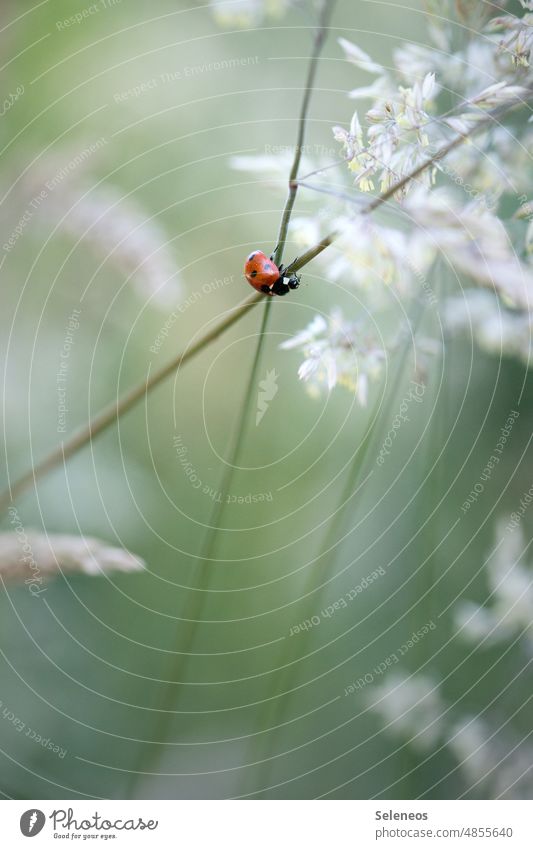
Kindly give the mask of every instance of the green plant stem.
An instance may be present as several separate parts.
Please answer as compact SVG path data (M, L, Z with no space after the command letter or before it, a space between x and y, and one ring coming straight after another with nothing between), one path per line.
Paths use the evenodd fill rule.
M161 741L168 737L176 699L175 688L185 685L186 669L206 604L212 563L225 503L223 499L215 505L203 546L203 561L199 568L198 581L187 608L187 621L178 629L176 650L169 675L170 682L165 691L162 704L158 711L164 718L158 722L158 736ZM294 157L289 177L289 191L282 215L276 248L274 254L274 260L279 266L282 258L291 217L298 189L297 177L304 143L308 112L320 54L327 34L327 28L336 0L324 0L314 41L304 88L304 95L298 121L298 133ZM230 490L234 472L244 440L252 406L265 337L272 304L271 298L267 298L252 365L242 403L230 457L224 473L220 489L223 495ZM149 750L145 760L143 749L141 766L152 758Z
M362 215L369 215L390 200L425 172L447 156L472 136L486 129L498 119L515 107L524 103L524 99L516 99L487 113L487 117L474 124L467 132L457 135L422 163L367 204L358 212ZM321 239L319 243L308 250L289 266L290 272L296 272L313 260L336 240L341 234L337 231L333 231ZM527 92L531 95L531 89Z
M493 121L495 116L491 112L491 118L480 122L467 133L458 135L410 173L395 183L387 190L376 197L360 210L360 215L369 215L393 197L427 170L462 144L470 136L484 128ZM339 232L334 230L322 238L319 243L308 250L289 266L290 272L296 272L313 260L336 240L340 236Z
M90 443L97 436L111 426L123 415L165 379L203 350L239 320L265 296L255 295L245 301L233 311L231 315L218 324L187 351L179 354L150 378L128 392L116 402L103 410L81 430L55 449L46 457L19 478L0 495L0 513L5 511L13 501L39 479L60 465ZM511 103L505 108L499 109L489 114L486 120L478 122L469 132L457 136L400 181L378 196L363 209L359 214L370 214L388 201L399 191L477 132L487 128L493 120L516 105ZM318 244L309 249L288 267L292 273L302 269L333 243L341 234L337 231L333 231L321 239Z
M298 124L298 132L294 158L289 176L288 196L281 219L278 237L278 242L274 254L274 261L279 266L283 256L290 221L299 185L297 179L302 154L310 100L314 86L319 60L323 45L327 36L328 27L336 0L324 0L321 10L310 59Z
M254 295L244 301L197 342L185 351L181 352L144 381L130 390L95 416L88 424L60 445L41 461L18 479L0 495L0 513L6 510L12 502L34 483L75 454L112 425L165 380L241 319L245 315L260 301L265 297L261 295Z
M253 361L238 416L229 458L219 488L224 498L215 503L202 546L201 562L194 570L193 581L196 577L196 585L187 595L187 619L178 625L175 650L168 670L167 683L160 703L154 709L157 713L157 741L164 741L169 737L177 696L176 691L186 684L186 669L190 661L190 654L206 605L212 561L225 506L224 495L230 490L234 472L243 442L251 411L252 401L256 396L255 389L273 299L267 298L265 304ZM140 755L130 775L130 780L127 785L128 797L133 794L139 775L147 772L153 761L156 761L160 753L153 751L152 744L144 744L141 748Z
M328 527L317 557L309 568L309 574L302 591L301 596L307 605L309 598L324 587L325 571L329 561L335 559L337 547L343 542L342 533L347 507L360 484L364 479L370 448L375 447L379 436L377 410L372 417L372 423L365 434L352 463L332 520ZM268 783L271 761L266 757L267 747L266 743L268 731L282 726L291 700L291 687L297 674L294 665L307 655L312 637L309 631L290 644L291 650L287 659L283 657L283 647L279 653L275 668L279 669L277 685L278 699L266 702L267 708L260 723L260 730L265 733L260 744L260 750L254 760L260 760L263 764L264 783ZM393 407L412 340L416 337L424 313L425 303L418 297L413 301L409 323L412 328L412 335L408 334L397 355L396 364L390 381L391 390L379 415L379 422L388 423L392 417ZM298 621L306 616L304 612Z
M209 581L216 544L225 507L224 497L215 505L203 546L202 563L200 564L197 591L193 595L193 604L188 610L186 634L180 629L177 636L177 653L178 662L172 665L176 684L184 683L176 680L185 664L199 624L206 602L206 591ZM256 385L272 302L269 298L265 305L253 362L243 397L229 459L225 469L220 488L223 496L230 490L236 465L243 445L253 403L256 397ZM168 702L173 703L173 691L170 687Z

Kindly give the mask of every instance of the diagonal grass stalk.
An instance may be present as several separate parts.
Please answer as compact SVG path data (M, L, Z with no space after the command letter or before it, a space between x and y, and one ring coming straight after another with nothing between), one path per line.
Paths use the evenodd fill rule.
M160 704L154 707L158 717L153 740L158 744L168 739L181 687L186 686L187 669L195 657L191 652L207 604L212 567L224 513L225 499L215 502L201 549L199 558L202 562L196 566L193 577L196 585L187 595L186 603L187 617L177 628L175 649L166 677L167 681ZM237 418L229 456L219 489L223 496L230 491L235 470L248 426L254 393L266 337L266 332L273 302L269 297L265 302L262 320L256 345L254 357ZM141 747L140 754L130 778L129 787L133 794L139 774L145 773L159 756L150 743Z
M343 541L353 531L349 530L343 535L347 509L353 497L364 483L370 449L378 445L383 435L378 425L384 421L387 427L392 415L410 347L418 332L425 310L425 302L421 296L415 297L408 318L411 334L406 334L406 338L397 354L396 366L391 379L391 389L380 413L379 406L372 414L370 424L351 465L335 511L327 530L319 552L309 569L309 576L303 588L300 598L307 605L312 598L314 609L320 609L320 597L328 583L325 573L330 563L334 566L336 554L340 552ZM258 746L253 759L263 764L258 783L267 785L272 764L268 749L268 734L284 725L294 690L290 688L295 682L299 660L308 656L312 639L312 633L307 631L290 645L292 649L286 657L282 647L273 671L279 671L276 687L277 699L265 701L265 710L260 714ZM303 612L294 621L304 620L308 614ZM355 515L359 508L356 502ZM353 513L351 523L355 522Z
M166 687L159 713L163 713L163 720L158 723L158 737L160 741L168 738L179 687L186 685L186 669L190 662L191 652L202 618L207 601L213 561L224 511L225 502L222 498L215 506L203 545L202 563L198 571L198 583L188 602L188 614L184 629L178 628L176 652L173 659L169 677L171 683ZM298 121L298 131L294 157L289 177L289 191L281 219L277 244L273 256L277 266L281 263L298 188L297 178L302 154L309 107L321 51L327 35L328 26L336 0L323 0L304 87L304 93ZM231 454L219 490L224 494L229 492L247 429L262 354L272 302L268 297L265 306L254 357L236 426ZM145 771L145 763L151 763L152 752L143 748L137 772ZM177 695L174 687L178 687Z
M108 429L163 381L207 347L238 321L265 296L255 295L243 302L227 317L220 322L187 351L181 352L152 376L130 390L91 419L88 424L54 449L41 461L35 464L0 493L0 514L6 510L18 497L44 476L61 465L92 442L96 437ZM528 101L520 100L511 102L488 113L486 119L480 120L468 131L457 136L386 191L374 198L359 214L364 215L371 213L386 203L411 182L477 133L487 129L496 121L514 108ZM299 271L329 247L341 234L333 230L287 267L292 272ZM6 464L9 479L9 468L6 455Z
M67 441L63 442L46 457L19 478L0 495L0 514L4 511L24 492L49 472L58 467L114 424L163 382L198 354L209 344L217 339L245 315L260 301L265 298L261 295L253 295L244 301L219 322L198 341L186 350L181 352L142 382L105 408L84 427L70 437Z
M187 617L185 634L182 629L178 630L177 662L173 664L173 679L179 687L182 682L178 680L188 664L188 657L196 635L207 600L211 573L226 503L223 498L215 503L210 521L202 547L201 563L198 572L198 585L187 606ZM235 471L238 463L250 417L260 365L266 337L266 331L273 302L269 298L265 304L253 361L238 416L230 453L220 486L220 491L225 495L230 491ZM175 700L172 687L167 700L172 704Z

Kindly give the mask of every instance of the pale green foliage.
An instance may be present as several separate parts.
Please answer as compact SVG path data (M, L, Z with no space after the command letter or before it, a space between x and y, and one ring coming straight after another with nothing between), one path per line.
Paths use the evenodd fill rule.
M292 0L210 0L210 4L214 16L218 24L222 26L230 26L251 27L260 24L265 18L274 17L281 17L286 11Z

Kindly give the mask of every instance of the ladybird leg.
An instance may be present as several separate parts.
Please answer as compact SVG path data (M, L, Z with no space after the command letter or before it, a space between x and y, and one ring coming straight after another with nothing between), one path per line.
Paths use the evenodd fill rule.
M265 284L266 285L261 286L261 292L267 295L271 295L273 293L272 292L269 286Z
M274 261L274 257L277 251L279 246L279 241L275 248L270 257L270 260L273 261Z
M299 258L300 257L296 257L286 268L285 270L286 272L290 272L291 268L296 264Z

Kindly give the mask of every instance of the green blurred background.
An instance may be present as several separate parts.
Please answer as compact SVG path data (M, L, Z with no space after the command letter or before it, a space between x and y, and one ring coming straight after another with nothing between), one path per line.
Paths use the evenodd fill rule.
M105 434L16 503L25 528L95 536L138 553L147 563L146 575L59 578L38 601L22 587L5 586L1 602L1 700L27 724L68 751L61 759L26 738L7 721L0 721L0 789L6 797L224 798L249 794L264 798L373 797L392 798L482 796L491 791L471 783L442 735L426 750L386 728L381 712L368 706L368 689L345 698L343 689L395 652L414 631L432 619L438 625L397 665L396 672L425 674L437 682L455 720L480 713L521 740L532 731L523 646L506 644L477 651L456 636L451 604L462 592L475 601L487 595L482 561L494 542L494 518L512 510L532 482L527 456L516 466L530 440L530 381L516 363L491 359L458 339L432 365L424 404L413 407L384 468L376 469L371 445L365 459L373 473L333 528L338 544L313 573L352 463L385 386L389 422L413 375L391 361L364 410L343 389L313 400L297 379L298 353L279 351L278 344L336 302L354 317L364 310L354 289L328 286L320 270L311 264L297 293L274 303L260 371L277 370L279 391L258 427L251 418L231 483L231 495L268 494L268 501L229 505L222 517L198 631L187 662L180 664L171 722L166 726L161 713L176 666L173 656L195 608L198 562L213 514L214 498L191 485L175 449L178 435L201 485L218 492L254 353L262 306L255 310ZM64 30L56 23L90 5L58 0L38 5L4 0L0 14L4 92L26 90L0 120L2 245L45 182L89 145L104 137L104 143L45 200L2 265L1 341L5 380L3 483L16 476L58 443L56 374L71 310L82 309L68 365L68 432L189 344L250 293L242 274L243 257L253 248L273 249L285 195L284 181L229 169L231 155L268 154L272 145L293 145L314 17L308 3L260 27L220 29L206 5L157 0L149 5L123 0ZM385 65L400 42L426 40L422 3L390 4L339 0L313 98L306 142L336 154L330 126L348 123L352 108L345 92L367 80L344 61L334 36L348 36ZM86 191L96 204L116 195L118 227L127 227L131 204L162 235L182 286L165 304L142 291L145 276L107 257L108 249L69 231L70 208ZM478 503L464 517L459 510L489 457L526 378L527 385L506 454ZM288 637L290 628L339 598L380 566L386 572L354 601L304 636ZM157 354L149 351L170 313L191 295ZM322 201L301 193L297 212L315 211ZM156 78L157 84L137 95L123 94ZM238 65L217 70L208 64L238 59Z

